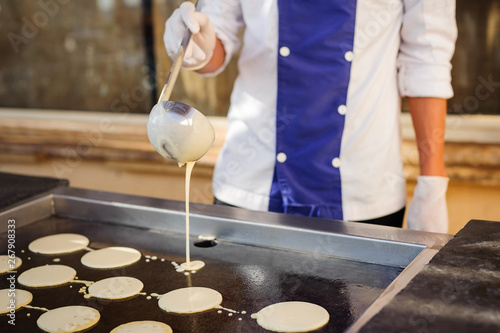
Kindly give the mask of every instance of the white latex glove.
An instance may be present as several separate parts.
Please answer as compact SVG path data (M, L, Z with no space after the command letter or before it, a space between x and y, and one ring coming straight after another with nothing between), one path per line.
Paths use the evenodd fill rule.
M444 233L448 233L448 215L446 203L446 194L449 178L437 176L419 176L417 179L417 185L414 191L413 198L409 206L407 217L407 223L409 229L426 231Z
M164 42L167 53L173 61L177 53L187 26L193 35L190 42L185 52L183 63L183 67L193 70L200 69L208 63L212 56L215 46L216 38L215 31L207 15L200 12L196 12L194 4L190 2L184 2L177 8L166 22L165 25Z

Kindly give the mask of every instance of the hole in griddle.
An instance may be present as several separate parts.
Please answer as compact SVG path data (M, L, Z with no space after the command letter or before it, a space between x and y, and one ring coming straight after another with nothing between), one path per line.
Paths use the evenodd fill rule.
M217 245L217 242L214 240L202 240L194 243L195 246L197 247L204 248L208 248L213 247Z

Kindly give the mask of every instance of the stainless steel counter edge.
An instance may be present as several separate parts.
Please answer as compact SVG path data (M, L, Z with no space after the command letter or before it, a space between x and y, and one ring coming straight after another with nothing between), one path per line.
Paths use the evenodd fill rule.
M356 333L365 325L388 304L393 300L396 295L408 285L408 284L434 256L439 250L430 248L426 248L419 254L383 292L365 311L344 333Z
M450 235L422 232L382 226L264 212L260 212L228 207L198 204L192 203L191 208L191 236L210 235L222 240L252 245L257 245L328 256L332 256L386 265L405 267L424 249L439 249L450 239ZM51 215L104 222L169 232L185 233L185 207L183 202L64 187L60 187L4 212L0 214L3 219L17 218L17 227ZM0 232L5 232L3 224Z

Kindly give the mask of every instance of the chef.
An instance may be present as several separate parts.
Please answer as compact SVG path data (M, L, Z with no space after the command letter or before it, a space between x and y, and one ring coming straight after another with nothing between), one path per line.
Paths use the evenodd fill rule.
M262 210L341 220L367 222L401 227L406 205L405 181L400 152L401 139L400 130L401 97L407 98L415 130L419 153L420 174L407 214L408 228L447 233L448 223L446 196L448 181L443 159L446 100L453 96L450 71L456 37L455 0L315 0L211 0L205 2L201 12L196 12L193 3L184 2L166 22L164 40L168 56L175 57L186 25L192 31L193 37L182 65L206 75L218 75L241 46L238 64L239 74L232 92L226 140L214 170L213 191L216 201L253 210ZM243 31L242 43L238 36Z

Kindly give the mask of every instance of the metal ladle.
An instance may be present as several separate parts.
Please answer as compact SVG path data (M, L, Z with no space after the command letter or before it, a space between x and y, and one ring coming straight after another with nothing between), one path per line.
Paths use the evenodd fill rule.
M159 154L182 165L187 162L195 162L206 154L212 145L215 139L215 132L209 120L200 112L194 108L181 102L175 101L169 101L170 96L181 67L186 49L191 39L192 32L187 28L161 94L158 102L152 109L148 118L147 127L148 138L153 146Z
M153 146L159 154L182 165L188 162L195 162L205 155L211 147L215 138L214 128L206 117L200 112L194 108L181 102L173 101L162 101L154 106L149 116L147 126L148 138Z

